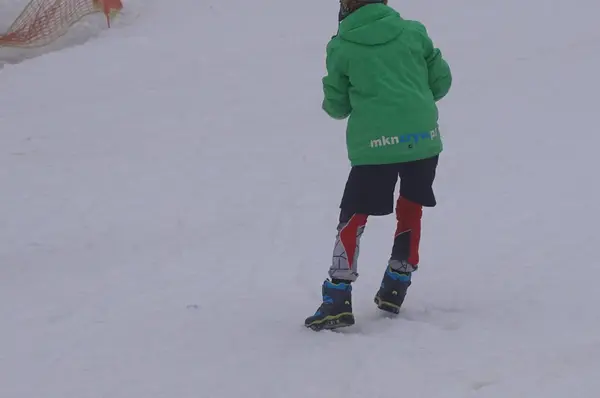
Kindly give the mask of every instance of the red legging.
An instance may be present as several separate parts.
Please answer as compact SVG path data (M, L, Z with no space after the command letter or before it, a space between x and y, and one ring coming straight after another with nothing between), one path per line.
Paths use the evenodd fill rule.
M339 231L339 238L347 257L348 266L350 270L356 272L356 260L359 248L360 230L366 226L368 216L364 214L354 214L343 228Z
M397 226L395 236L394 248L392 254L392 259L403 260L407 260L409 264L415 267L419 264L419 248L421 232L422 206L416 203L400 197L397 202L396 210Z

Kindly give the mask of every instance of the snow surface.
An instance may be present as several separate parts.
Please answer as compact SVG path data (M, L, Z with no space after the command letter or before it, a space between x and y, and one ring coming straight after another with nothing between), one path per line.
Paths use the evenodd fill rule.
M600 61L600 33L597 0L484 2L475 0L391 1L406 17L423 21L452 66L455 79L451 94L440 104L445 145L436 184L439 206L425 212L421 264L400 319L381 318L372 302L390 250L394 219L372 217L362 241L359 279L353 291L357 325L340 332L311 332L301 322L316 309L332 251L339 201L349 167L344 146L344 123L331 120L320 110L325 45L336 29L337 1L128 0L126 13L110 31L102 28L102 18L90 19L43 54L20 54L17 59L0 49L0 60L12 57L0 72L0 397L5 398L281 398L319 397L328 398L451 398L490 397L597 398L600 394L600 301L597 223L600 219L596 123ZM8 26L25 1L1 1L0 26Z

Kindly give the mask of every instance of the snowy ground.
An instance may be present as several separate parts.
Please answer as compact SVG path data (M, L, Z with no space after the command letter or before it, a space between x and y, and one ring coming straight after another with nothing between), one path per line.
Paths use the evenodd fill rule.
M600 324L597 251L600 190L595 157L600 140L596 127L600 35L597 0L484 2L472 0L437 0L431 3L391 1L406 17L423 20L453 66L454 89L440 107L446 147L436 185L440 207L425 212L422 263L400 320L381 319L372 302L390 248L394 219L371 219L362 242L359 280L353 292L357 326L346 331L313 333L302 328L303 319L315 310L332 249L339 199L348 169L342 123L329 120L320 109L325 44L336 28L337 3L312 0L292 3L272 0L190 1L129 1L131 16L110 30L81 27L80 41L62 41L61 50L3 67L0 79L0 398L222 398L387 397L442 398L499 397L592 398L600 396ZM1 13L0 27L9 25L14 15Z

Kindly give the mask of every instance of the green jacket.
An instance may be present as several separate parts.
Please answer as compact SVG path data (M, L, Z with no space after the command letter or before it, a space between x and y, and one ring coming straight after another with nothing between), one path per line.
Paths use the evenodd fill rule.
M348 154L351 165L384 164L414 161L438 155L442 150L442 143L438 129L438 111L436 103L448 93L451 85L451 72L439 49L435 48L425 28L421 23L402 19L396 11L383 4L368 4L353 12L340 23L338 34L332 38L327 47L327 75L323 79L324 99L322 107L334 119L343 119L349 116L346 135Z

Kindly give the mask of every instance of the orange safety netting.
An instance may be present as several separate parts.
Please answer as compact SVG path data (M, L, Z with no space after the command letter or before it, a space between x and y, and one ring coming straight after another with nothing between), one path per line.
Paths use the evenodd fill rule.
M6 33L0 36L0 46L19 47L39 47L47 45L65 34L71 26L84 17L92 13L103 12L106 16L108 25L110 26L110 17L123 8L121 0L31 0Z

